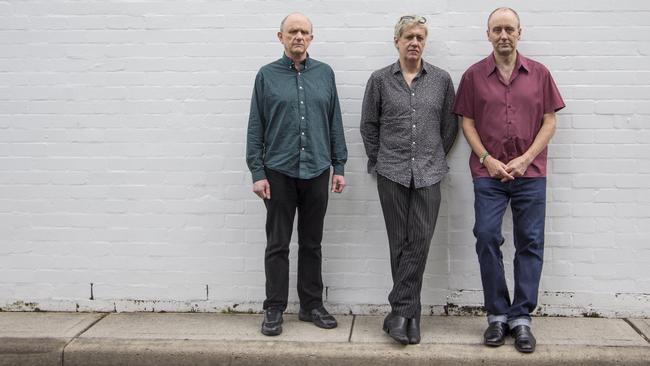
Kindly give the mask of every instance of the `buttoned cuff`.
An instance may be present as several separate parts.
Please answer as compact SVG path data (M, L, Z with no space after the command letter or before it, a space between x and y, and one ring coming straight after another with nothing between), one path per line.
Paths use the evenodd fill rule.
M334 175L339 175L344 176L344 165L335 165L334 168Z
M258 170L260 171L252 172L252 179L253 183L254 183L260 180L266 179L266 175L264 170Z

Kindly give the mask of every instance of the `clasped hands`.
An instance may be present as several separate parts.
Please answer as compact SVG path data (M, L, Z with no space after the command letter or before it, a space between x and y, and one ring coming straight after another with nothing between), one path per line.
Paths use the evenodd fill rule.
M487 156L484 162L484 164L491 178L498 179L502 182L505 182L513 180L524 175L531 161L524 154L512 160L506 164L491 156Z

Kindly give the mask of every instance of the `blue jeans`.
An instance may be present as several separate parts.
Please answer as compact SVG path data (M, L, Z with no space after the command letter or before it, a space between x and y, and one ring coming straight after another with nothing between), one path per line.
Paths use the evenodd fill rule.
M489 321L506 321L512 326L530 323L530 315L537 305L538 291L543 262L546 185L546 178L520 178L504 183L492 178L478 178L474 180L475 204L475 224L473 232L477 240L476 247L480 266L485 305L488 315ZM514 268L514 298L511 303L504 273L503 256L500 247L504 242L501 230L504 214L509 201L511 206L513 222L513 233L515 249Z

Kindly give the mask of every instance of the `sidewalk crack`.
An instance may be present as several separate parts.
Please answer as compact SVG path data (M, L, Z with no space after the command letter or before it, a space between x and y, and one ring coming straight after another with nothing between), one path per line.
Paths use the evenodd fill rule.
M650 343L650 339L635 325L627 318L622 319L637 332L647 343Z
M68 345L72 343L74 340L78 339L81 335L87 331L100 321L104 319L110 313L102 313L100 317L99 317L94 321L74 336L63 346L61 358L61 366L65 366L65 351Z
M353 315L353 317L352 322L348 339L348 343L351 343L351 339L353 332L356 319L356 315Z

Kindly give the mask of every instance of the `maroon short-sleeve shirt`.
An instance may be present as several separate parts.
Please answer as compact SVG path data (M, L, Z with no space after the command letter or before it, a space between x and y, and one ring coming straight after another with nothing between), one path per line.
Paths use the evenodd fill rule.
M459 85L453 110L455 114L473 119L481 141L491 156L505 163L524 154L532 144L541 127L544 114L561 110L565 105L550 72L542 64L527 58L518 53L515 67L512 73L509 85L502 81L497 70L493 54L473 65L464 74ZM532 161L523 177L546 177L547 147ZM488 170L480 163L476 154L470 154L470 169L473 177L489 177Z

